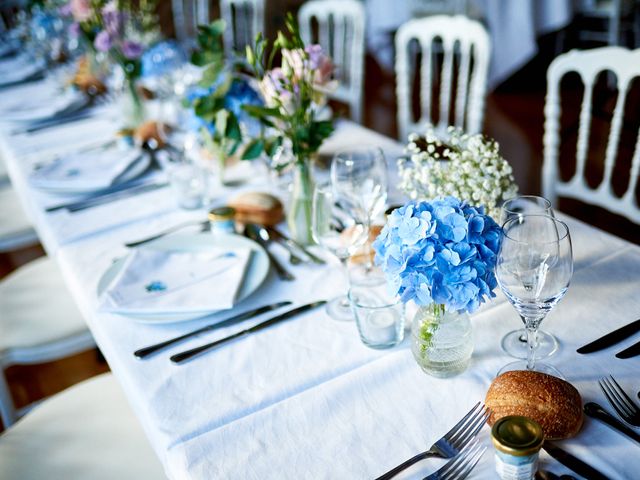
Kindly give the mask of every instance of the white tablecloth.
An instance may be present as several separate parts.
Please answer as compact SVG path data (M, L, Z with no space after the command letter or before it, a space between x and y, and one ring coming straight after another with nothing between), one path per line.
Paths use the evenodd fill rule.
M66 149L82 143L97 130L89 120L62 136L62 128L27 137L10 136L4 127L0 144L17 190L33 218L49 253L58 260L70 290L171 479L373 478L430 445L455 423L475 402L482 399L497 370L511 360L500 351L499 342L503 334L521 324L515 312L501 294L474 316L475 352L469 370L456 378L443 380L425 376L412 359L407 338L399 347L385 351L368 350L360 341L353 323L334 322L321 308L228 345L182 365L171 364L167 355L237 331L232 326L187 342L141 362L133 357L132 351L212 322L211 318L164 325L151 325L97 311L96 287L104 271L126 252L123 243L205 213L178 211L166 189L104 206L70 218L61 229L56 215L44 213L43 207L50 198L32 190L25 179L34 162L45 155L44 149L34 156L34 145L59 131ZM628 389L637 390L640 358L615 360L612 349L586 356L576 355L575 348L639 316L640 248L567 217L575 248L575 275L568 293L543 325L561 340L561 349L551 360L579 390L585 400L606 403L595 381L610 372ZM588 418L580 435L561 445L615 479L633 478L640 469L640 446ZM281 282L272 273L259 291L242 303L242 310L283 299L299 303L344 293L336 270L328 267L286 265L298 277L294 283ZM379 144L388 152L399 151L397 143L344 121L324 148L328 151L346 145ZM442 460L425 460L398 478L421 478L441 464ZM471 478L495 478L493 456L489 449ZM562 474L569 471L542 454L543 467ZM93 214L101 220L93 223L93 234L83 222ZM487 428L479 438L489 446ZM285 251L272 250L286 262ZM60 144L46 147L47 155Z
M494 88L534 57L537 52L537 36L563 28L571 21L573 14L573 5L571 0L469 0L469 14L485 23L492 42L492 55L488 83L490 89ZM393 72L394 65L393 33L404 23L412 18L412 8L420 3L420 0L366 0L367 24L367 48L383 66Z

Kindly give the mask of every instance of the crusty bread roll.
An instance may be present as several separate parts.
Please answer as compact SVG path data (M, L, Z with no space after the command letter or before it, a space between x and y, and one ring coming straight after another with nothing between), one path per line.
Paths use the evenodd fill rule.
M233 198L228 204L235 209L236 213L235 220L241 223L254 223L267 226L273 226L283 220L284 216L282 203L274 196L266 193L256 192L245 192Z
M488 424L493 425L497 420L505 416L514 415L526 416L538 422L542 427L546 439L563 439L575 436L579 431L583 423L582 400L578 391L569 383L556 377L539 372L529 371L509 371L497 377L492 383L487 393L485 402L491 413Z

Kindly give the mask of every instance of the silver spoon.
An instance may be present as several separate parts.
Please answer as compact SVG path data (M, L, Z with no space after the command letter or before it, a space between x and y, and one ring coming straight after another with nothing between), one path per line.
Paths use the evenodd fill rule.
M278 242L289 252L289 262L293 265L299 265L305 261L297 255L289 246L283 243ZM265 227L256 224L256 229L259 235L264 241L269 242L273 241L269 232Z

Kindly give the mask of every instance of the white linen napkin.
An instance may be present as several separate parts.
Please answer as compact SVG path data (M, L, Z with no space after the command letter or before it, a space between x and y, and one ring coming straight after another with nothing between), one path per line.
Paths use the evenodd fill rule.
M31 184L36 188L78 190L87 191L105 189L113 185L114 180L133 162L140 158L141 152L136 149L123 150L117 147L104 150L96 150L70 154L63 156L33 172L30 177Z
M191 252L138 249L129 255L120 271L102 295L101 302L101 310L112 313L127 314L158 314L185 313L228 309L233 307L239 288L242 283L251 253L250 248L236 248L232 249L211 247L205 251Z

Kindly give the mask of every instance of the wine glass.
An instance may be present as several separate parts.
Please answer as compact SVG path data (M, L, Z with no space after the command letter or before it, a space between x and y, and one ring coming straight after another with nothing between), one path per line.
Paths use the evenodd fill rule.
M347 267L346 263L349 257L360 247L364 244L368 236L367 219L361 215L362 211L345 206L342 199L335 191L330 182L317 185L314 191L312 206L312 236L317 243L328 250L339 259L346 279ZM327 313L336 320L352 320L353 316L346 293L332 300L326 304Z
M501 225L512 218L530 214L541 214L554 216L551 204L548 200L542 197L530 195L523 195L508 200L502 205L501 212ZM523 328L508 333L502 338L501 345L503 351L515 358L523 359L527 358L527 331ZM556 338L551 334L542 330L538 330L536 340L538 344L536 351L536 355L539 360L550 356L557 351L559 344Z
M503 236L497 260L496 275L498 283L510 302L519 313L524 322L527 334L528 352L527 359L507 364L499 373L512 370L532 370L550 374L562 378L560 372L550 365L536 362L536 336L539 325L567 291L573 271L572 247L568 227L562 222L549 215L522 215L509 219L503 226Z
M340 151L335 155L331 165L331 180L334 191L342 200L343 205L358 212L359 216L365 218L369 231L374 222L383 215L386 208L388 181L387 167L384 155L381 149L376 147L364 147ZM364 254L365 262L352 267L351 275L353 282L362 285L371 285L385 281L381 275L374 275L370 243L366 241Z

